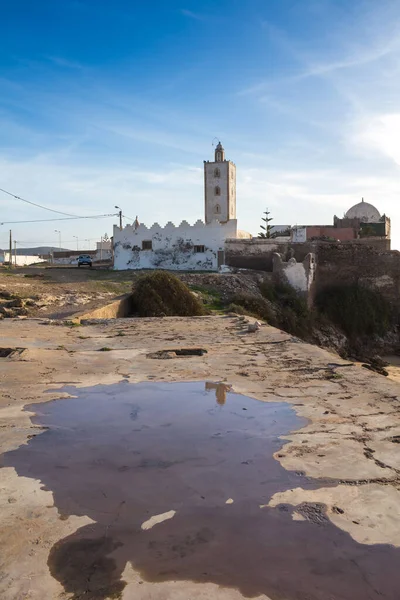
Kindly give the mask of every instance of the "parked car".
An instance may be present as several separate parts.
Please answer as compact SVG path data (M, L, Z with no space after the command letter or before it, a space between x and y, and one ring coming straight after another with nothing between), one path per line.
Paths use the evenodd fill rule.
M86 265L90 267L92 267L92 259L90 255L80 255L78 258L78 267L80 267Z

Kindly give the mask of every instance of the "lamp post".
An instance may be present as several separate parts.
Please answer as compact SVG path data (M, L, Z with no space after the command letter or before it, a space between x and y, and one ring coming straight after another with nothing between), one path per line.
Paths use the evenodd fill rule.
M118 215L119 213L120 226L120 230L122 230L122 210L119 206L115 206L115 208L119 210L119 211Z
M90 245L91 239L86 239L83 241L88 242L88 248L90 251Z
M54 230L55 232L59 234L59 248L61 251L61 231L59 230Z
M79 250L79 241L78 236L71 236L74 237L76 239L77 249L78 252Z

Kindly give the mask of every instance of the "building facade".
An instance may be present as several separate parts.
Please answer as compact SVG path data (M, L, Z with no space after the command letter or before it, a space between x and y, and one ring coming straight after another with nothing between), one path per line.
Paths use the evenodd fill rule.
M292 228L292 242L320 241L335 241L346 242L354 240L363 240L367 243L373 239L380 239L386 242L385 247L390 250L390 239L391 233L390 218L381 214L372 204L365 202L363 198L362 201L354 205L344 214L343 218L339 218L335 215L333 221L333 225L311 225L297 226Z

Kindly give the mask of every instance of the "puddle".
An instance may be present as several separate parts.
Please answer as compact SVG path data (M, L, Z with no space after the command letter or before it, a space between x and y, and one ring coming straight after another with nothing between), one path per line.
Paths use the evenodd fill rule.
M303 521L292 521L293 506L263 507L276 492L300 486L316 487L316 483L282 468L272 455L283 445L279 436L305 425L287 404L261 402L233 393L228 385L219 383L124 384L86 388L63 387L73 397L27 407L37 413L32 422L50 428L18 449L4 455L4 465L15 467L19 475L39 479L45 488L52 491L61 519L71 515L88 516L95 522L60 541L50 550L48 564L52 575L75 600L119 598L125 585L121 575L129 561L146 581L190 580L196 582L209 582L239 590L246 597L266 596L274 600L396 600L400 586L399 551L388 545L367 546L359 544L324 517L324 505L302 505Z

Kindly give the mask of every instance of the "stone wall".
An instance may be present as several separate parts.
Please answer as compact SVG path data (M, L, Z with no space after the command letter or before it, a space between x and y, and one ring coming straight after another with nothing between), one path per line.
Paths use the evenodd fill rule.
M272 272L273 270L273 257L274 253L282 254L286 261L293 256L298 261L303 261L307 254L314 251L314 244L306 242L304 243L293 243L289 241L278 241L274 239L269 239L253 238L251 239L230 239L226 241L225 248L225 261L227 265L237 268L251 269Z
M156 223L151 228L141 225L136 229L129 224L121 230L114 225L114 266L115 270L132 269L206 270L213 271L218 269L219 263L224 262L223 257L226 239L237 236L237 220L231 220L223 225L215 220L207 225L198 220L193 226L184 221L177 227L169 222L164 228Z
M318 246L317 261L316 290L320 290L330 285L359 282L378 289L392 304L398 306L400 299L400 251L381 251L372 245L362 244L333 244L325 243Z

